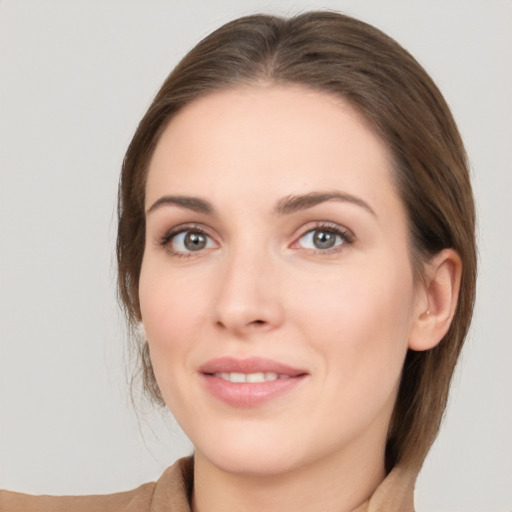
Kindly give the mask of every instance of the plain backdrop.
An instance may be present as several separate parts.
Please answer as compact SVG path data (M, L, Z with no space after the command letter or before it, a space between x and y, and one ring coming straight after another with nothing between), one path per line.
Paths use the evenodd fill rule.
M457 372L443 430L424 466L417 487L417 511L484 512L512 511L512 170L512 2L508 0L459 0L409 1L405 0L325 1L190 0L183 2L148 0L0 0L0 487L26 492L62 494L105 493L129 489L156 478L179 456L190 453L191 446L168 415L141 406L136 415L129 398L126 368L130 369L121 316L116 305L114 252L116 186L123 155L137 124L164 78L185 52L215 27L240 15L261 11L287 15L308 9L331 8L362 18L389 33L417 57L442 89L459 124L470 157L479 217L480 272L475 320Z

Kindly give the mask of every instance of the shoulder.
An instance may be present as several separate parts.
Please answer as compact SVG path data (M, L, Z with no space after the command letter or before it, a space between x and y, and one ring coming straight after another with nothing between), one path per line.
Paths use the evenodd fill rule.
M156 483L147 483L134 490L106 495L74 496L50 496L44 495L38 496L6 491L0 491L0 512L6 512L77 512L85 511L104 512L116 512L136 510L141 512L150 510L150 506Z
M0 491L0 512L6 512L145 512L153 511L164 512L189 512L189 498L191 486L192 470L192 464L191 459L181 459L167 469L158 481L144 484L134 490L106 495L66 496L31 495L7 491Z

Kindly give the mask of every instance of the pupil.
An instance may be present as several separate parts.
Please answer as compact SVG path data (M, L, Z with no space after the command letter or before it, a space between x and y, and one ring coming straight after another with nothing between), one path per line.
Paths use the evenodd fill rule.
M184 244L187 249L191 251L196 251L200 250L204 248L206 244L206 238L203 234L199 233L188 233L185 238Z
M324 231L317 231L314 235L314 243L317 248L321 249L325 249L333 247L335 243L336 238L334 234Z

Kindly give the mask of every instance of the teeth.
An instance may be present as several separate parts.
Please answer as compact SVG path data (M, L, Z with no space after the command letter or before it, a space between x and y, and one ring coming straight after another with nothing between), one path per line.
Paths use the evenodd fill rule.
M213 376L235 383L258 383L276 380L279 379L289 378L289 375L279 375L274 372L264 372L253 373L247 374L234 372L230 373L226 373L214 373Z
M228 377L231 382L239 383L244 382L246 382L246 378L245 374L241 373L230 373L232 374L228 374Z

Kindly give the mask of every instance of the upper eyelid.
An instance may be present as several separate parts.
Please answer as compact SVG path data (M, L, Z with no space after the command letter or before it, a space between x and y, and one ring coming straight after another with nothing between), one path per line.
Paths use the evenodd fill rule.
M212 229L202 223L192 222L184 222L186 223L181 223L169 228L170 229L164 229L165 233L173 233L177 234L181 232L194 231L203 232L209 235Z
M182 223L168 229L163 230L162 234L157 235L157 241L159 245L169 242L173 238L178 235L185 232L198 232L203 234L207 236L217 243L216 237L212 235L211 230L207 227L199 223Z
M319 230L332 231L348 238L354 239L355 235L353 231L346 227L335 222L329 221L313 221L306 224L297 230L293 236L297 240L308 233L312 231Z

